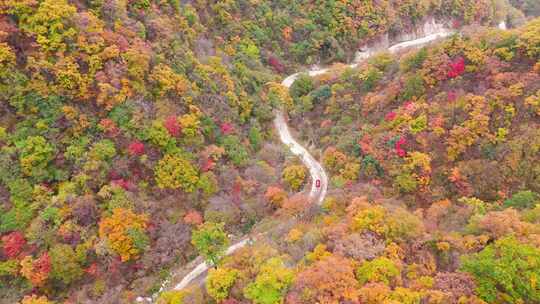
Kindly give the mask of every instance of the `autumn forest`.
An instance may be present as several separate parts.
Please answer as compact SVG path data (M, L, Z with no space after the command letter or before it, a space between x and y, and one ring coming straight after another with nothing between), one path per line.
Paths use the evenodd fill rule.
M0 0L0 304L134 304L138 303L185 304L540 304L540 0ZM390 47L429 39L412 47Z

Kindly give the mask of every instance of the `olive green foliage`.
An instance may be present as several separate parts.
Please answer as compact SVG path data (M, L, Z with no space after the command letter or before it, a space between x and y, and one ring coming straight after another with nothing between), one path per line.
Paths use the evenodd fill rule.
M283 180L290 186L292 190L298 190L305 181L306 175L306 168L302 165L293 165L286 167L283 171Z
M298 77L289 88L290 96L296 99L302 96L304 96L310 93L314 88L313 81L311 77L307 74L302 73Z
M249 133L249 137L250 143L254 151L256 151L260 150L262 142L263 142L263 136L261 130L258 126L253 126L252 128L251 126Z
M424 93L425 91L424 81L420 73L415 73L406 78L401 96L403 100L409 100L414 97L420 98Z
M426 48L422 48L422 49L412 54L405 58L401 61L401 66L400 68L405 72L406 72L420 68L428 56L428 49Z
M81 278L83 274L83 271L79 262L79 258L76 253L71 246L63 244L59 244L52 248L49 253L51 261L51 271L50 275L52 278L62 282L67 285Z
M416 190L418 186L418 182L417 181L411 174L407 173L401 173L403 174L398 175L395 180L395 184L401 192L408 193L412 192Z
M375 67L370 67L358 75L359 79L361 82L361 86L364 91L371 91L381 79L383 75L382 71Z

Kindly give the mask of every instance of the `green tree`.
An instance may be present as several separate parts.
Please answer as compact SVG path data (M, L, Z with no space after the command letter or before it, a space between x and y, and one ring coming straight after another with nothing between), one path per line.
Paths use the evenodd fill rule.
M206 172L201 174L198 183L197 187L201 190L204 195L208 197L215 193L219 190L219 187L218 182L215 175L211 172Z
M17 143L16 145L20 150L20 154L19 159L22 171L25 175L37 178L38 179L43 179L47 177L49 173L48 167L56 152L52 144L50 144L43 136L31 136L22 141Z
M314 88L312 77L305 73L301 73L298 77L289 88L290 96L296 99L302 96L309 94Z
M261 147L261 143L263 140L263 138L259 126L253 126L252 128L251 126L249 133L249 137L250 143L254 151L259 151Z
M206 222L200 226L194 232L193 230L191 242L199 252L207 261L210 265L217 265L218 263L224 255L230 241L224 229L224 223Z
M244 146L240 141L238 137L234 135L228 135L223 139L223 143L225 150L226 155L229 157L236 166L241 166L245 165L248 159L249 155Z
M283 302L283 297L293 281L294 275L293 271L285 267L283 260L279 256L268 260L261 268L254 282L250 283L244 290L244 296L248 299L252 300L254 304L275 304Z
M494 243L489 245L478 253L465 256L462 259L462 263L461 270L471 273L475 278L477 285L477 294L484 300L490 303L540 303L540 285L538 281L540 277L540 249L530 245L521 243L513 237L507 237L498 240Z
M534 207L536 203L540 203L540 196L539 194L529 190L521 191L516 193L510 198L504 201L504 207L512 207L522 209L530 208Z

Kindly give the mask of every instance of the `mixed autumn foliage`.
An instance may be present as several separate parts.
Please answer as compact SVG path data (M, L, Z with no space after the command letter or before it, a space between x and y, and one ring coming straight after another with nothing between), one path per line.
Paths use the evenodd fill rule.
M411 29L429 16L452 21L456 28L469 24L495 24L504 18L514 27L539 11L534 1L244 1L110 0L4 0L0 5L0 303L133 303L136 296L156 293L171 267L185 264L199 253L219 267L209 272L206 290L164 292L159 300L165 303L336 303L343 301L362 303L458 303L538 302L538 231L540 183L538 117L540 110L540 23L536 20L513 32L454 38L438 46L412 53L401 60L384 54L354 70L341 71L315 79L300 77L289 90L278 84L282 75L305 64L349 59L357 46L388 32L389 36ZM278 143L272 127L273 107L285 105L303 139L324 148L319 158L332 177L331 193L319 211L299 192L308 180L307 170ZM270 229L269 240L222 260L229 234L244 235L257 224L255 230ZM504 275L486 273L497 266Z
M331 179L330 192L319 209L297 196L287 197L283 190L269 187L266 193L267 202L279 210L275 216L262 221L264 236L258 242L219 262L217 269L210 271L206 288L180 291L185 303L207 303L213 300L219 303L431 303L535 303L540 301L540 267L540 119L537 100L540 87L540 20L536 19L515 30L469 29L437 44L395 55L382 53L354 68L337 65L328 73L312 78L306 75L299 77L288 92L291 122L302 141L312 143ZM299 174L293 165L283 170L290 187Z

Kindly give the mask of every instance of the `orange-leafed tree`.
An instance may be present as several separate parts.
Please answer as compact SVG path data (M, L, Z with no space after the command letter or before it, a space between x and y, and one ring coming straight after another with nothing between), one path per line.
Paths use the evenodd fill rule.
M274 186L269 186L266 191L265 196L268 201L272 204L276 206L281 206L283 202L287 197L287 193L282 189L280 187Z
M148 219L146 215L135 214L130 210L122 208L117 208L113 210L112 215L101 220L99 227L99 234L102 239L106 239L111 249L118 254L123 262L138 258L139 254L143 251L148 244L148 239L146 235L146 230L148 223Z
M51 270L51 262L48 253L44 253L38 258L33 260L31 256L26 256L21 262L21 269L20 271L22 276L29 280L31 284L35 287L41 287L45 282L48 278Z
M358 300L358 289L359 285L354 274L354 266L352 261L339 255L331 255L320 260L299 273L292 289L287 299L287 303L340 303L343 301L354 301Z
M25 296L20 303L21 304L53 304L55 303L50 301L44 296L38 296L34 294L34 295L29 296Z

